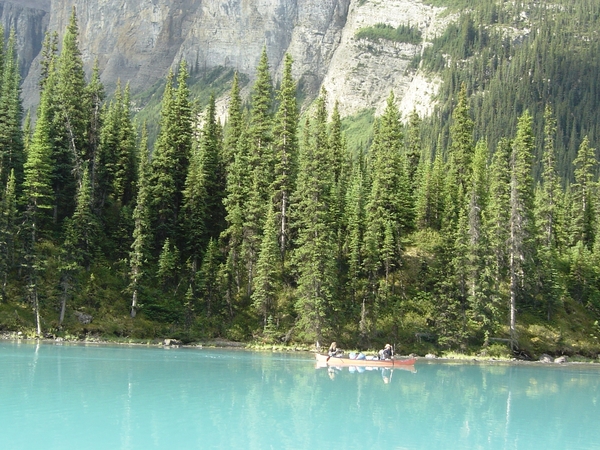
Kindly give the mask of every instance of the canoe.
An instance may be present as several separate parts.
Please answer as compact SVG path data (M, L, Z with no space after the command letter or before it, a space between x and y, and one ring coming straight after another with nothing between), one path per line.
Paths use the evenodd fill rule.
M326 355L315 353L317 364L331 366L335 367L346 366L385 367L391 368L405 366L411 366L415 364L416 358L381 360L360 360L341 357L329 357Z

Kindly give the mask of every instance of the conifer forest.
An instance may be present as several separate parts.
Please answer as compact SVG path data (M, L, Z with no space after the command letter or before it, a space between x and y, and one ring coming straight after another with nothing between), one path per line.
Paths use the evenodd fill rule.
M167 76L156 116L141 116L124 79L108 97L97 69L86 75L78 43L78 26L75 11L60 40L56 32L45 35L39 84L40 100L36 112L22 110L14 32L0 49L0 331L81 339L91 338L151 340L168 337L191 343L217 338L270 345L324 345L333 339L346 348L372 349L391 341L400 353L453 352L532 357L544 353L597 357L600 347L600 193L598 183L598 141L600 137L600 5L591 0L573 2L475 2L413 62L416 67L436 73L444 80L432 117L401 117L393 91L359 145L350 145L345 131L348 123L324 88L313 102L301 102L289 55L282 73L272 73L265 49L246 99L240 93L248 81L236 73L227 78L228 110L224 123L218 118L215 95L200 103L190 89L191 68L185 60ZM521 27L515 10L525 10L536 24L523 39L513 39L499 30Z

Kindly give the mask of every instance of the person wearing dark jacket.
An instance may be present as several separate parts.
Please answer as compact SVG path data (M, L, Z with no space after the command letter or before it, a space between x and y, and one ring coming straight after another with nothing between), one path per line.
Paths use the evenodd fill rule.
M382 360L388 360L392 358L393 354L393 350L390 344L386 344L384 348L385 349L380 350L379 353L379 358Z

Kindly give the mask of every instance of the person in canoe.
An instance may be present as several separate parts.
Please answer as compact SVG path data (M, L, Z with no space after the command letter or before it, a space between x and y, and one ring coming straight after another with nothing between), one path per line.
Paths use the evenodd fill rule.
M382 360L388 360L392 359L393 355L393 350L390 344L386 344L384 348L383 349L379 351L379 359Z
M335 341L331 343L331 344L328 351L328 356L331 357L337 357L342 355L344 353L343 352L339 347L338 349L337 344Z

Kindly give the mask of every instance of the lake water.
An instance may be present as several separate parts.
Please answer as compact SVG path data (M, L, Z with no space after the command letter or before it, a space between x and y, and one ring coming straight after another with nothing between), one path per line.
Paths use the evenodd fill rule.
M211 449L384 449L600 449L600 367L561 366L454 364L418 361L414 370L359 370L316 368L310 354L258 353L232 350L36 344L29 342L0 342L0 449Z

